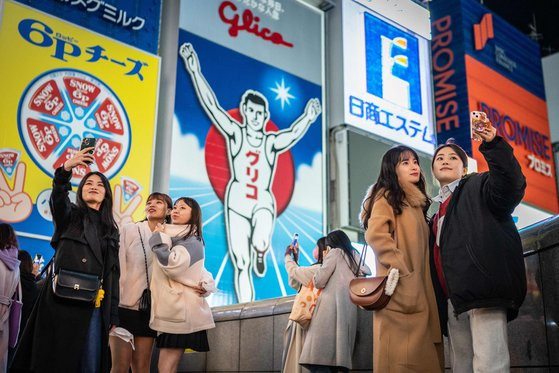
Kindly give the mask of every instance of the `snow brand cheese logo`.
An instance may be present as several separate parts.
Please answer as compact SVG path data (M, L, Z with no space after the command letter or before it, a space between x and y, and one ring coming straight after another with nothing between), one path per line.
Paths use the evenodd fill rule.
M143 189L139 183L133 179L125 176L121 176L120 178L121 180L121 184L123 192L124 202L127 203L134 197Z
M45 73L36 78L25 90L20 100L18 119L20 137L33 161L48 175L53 176L54 171L77 152L84 137L93 137L97 139L94 155L95 160L93 164L87 167L80 166L73 169L72 183L76 184L88 171L100 171L110 179L121 169L128 155L130 147L130 127L125 109L111 89L99 80L82 71L67 69L60 69Z
M8 148L0 149L0 166L6 175L11 178L16 167L19 162L20 156L21 156L21 152L15 149Z

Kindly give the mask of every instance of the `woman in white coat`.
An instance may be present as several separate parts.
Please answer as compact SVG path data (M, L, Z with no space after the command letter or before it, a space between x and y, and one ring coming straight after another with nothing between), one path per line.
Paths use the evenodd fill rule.
M18 245L14 229L8 224L2 223L0 226L0 372L7 372L9 333L9 317L12 298L17 288L20 276L18 254Z
M205 297L216 290L212 276L204 267L204 243L202 235L202 216L199 204L192 198L182 197L176 200L171 215L172 225L158 225L149 241L156 258L153 262L152 278L151 282L152 300L150 327L158 332L157 346L160 350L158 368L160 373L171 373L176 371L184 350L188 348L200 352L209 351L206 329L215 327L211 310Z
M317 262L309 266L298 266L299 247L291 245L287 247L284 258L286 271L287 271L289 284L292 288L298 291L304 286L308 285L311 280L323 261L323 253L326 248L326 237L322 237L316 242ZM282 360L282 373L300 373L308 370L299 365L299 360L304 341L306 330L298 323L289 319L284 334Z
M136 223L125 224L120 231L120 247L119 252L120 274L119 286L120 290L120 297L118 310L120 323L118 328L112 331L109 338L112 362L111 373L128 373L131 367L133 373L149 373L151 358L156 332L149 327L150 312L144 312L139 309L140 300L145 289L149 287L149 279L151 279L152 253L148 243L157 224L170 222L170 214L172 207L172 200L167 194L155 192L148 196L145 207L146 220Z
M350 301L348 287L358 269L358 264L355 259L354 250L348 237L342 230L336 230L328 234L326 238L326 249L322 266L316 272L313 278L315 287L323 290L318 298L309 329L306 335L299 363L313 372L348 372L352 367L352 358L355 340L357 320L357 307Z

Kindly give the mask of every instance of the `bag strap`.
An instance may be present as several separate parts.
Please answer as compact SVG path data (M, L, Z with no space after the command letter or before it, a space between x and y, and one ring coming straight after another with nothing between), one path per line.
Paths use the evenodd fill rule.
M368 245L366 242L363 245L363 247L360 254L360 257L357 268L354 274L354 277L359 277L359 273L361 269L362 264L366 263L365 262Z
M360 258L357 270L354 274L355 277L358 277L362 264L365 264L366 253L367 251L368 245L366 241L363 246L363 248L360 255ZM394 216L394 226L393 239L395 243L396 248L398 248L397 227L397 221L395 213Z
M146 274L147 288L149 288L149 279L148 272L147 257L145 248L143 240L140 229L141 228L137 227L143 251L144 257Z

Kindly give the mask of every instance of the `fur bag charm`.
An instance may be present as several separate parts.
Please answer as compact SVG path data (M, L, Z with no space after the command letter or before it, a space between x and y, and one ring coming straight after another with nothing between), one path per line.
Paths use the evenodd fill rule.
M139 301L139 311L150 314L151 308L151 292L149 288L146 288L143 292L141 297Z

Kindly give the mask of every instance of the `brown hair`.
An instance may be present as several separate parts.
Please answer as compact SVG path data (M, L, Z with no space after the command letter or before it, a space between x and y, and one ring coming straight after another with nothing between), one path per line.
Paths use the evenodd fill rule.
M187 205L192 209L190 221L186 222L186 224L190 224L193 226L186 235L181 238L185 239L191 236L198 236L203 242L202 229L202 215L201 208L196 200L192 198L188 197L180 197L175 201L174 206L180 201L184 202Z
M153 199L162 201L167 205L167 209L172 209L173 205L172 200L170 196L164 193L158 192L152 192L148 197L146 201L146 204L151 200ZM167 214L165 218L165 223L169 223L171 222L170 215L171 214Z
M16 235L14 229L10 224L2 223L0 226L0 250L9 249L7 248L14 247L19 248Z
M33 262L31 256L28 252L24 250L20 250L18 253L18 258L20 261L20 271L26 273L31 273L33 269Z
M400 215L405 204L405 193L400 184L398 178L396 171L397 165L407 156L411 156L419 162L419 156L412 148L402 145L397 145L388 150L382 157L380 173L376 182L370 186L362 203L359 217L362 228L366 230L368 226L368 220L371 214L374 202L381 197L381 193L387 200L390 206L394 209L395 215ZM426 215L431 202L426 193L426 185L423 173L420 167L420 176L419 181L415 184L420 191L425 197L427 203L423 207L424 218L427 219Z

